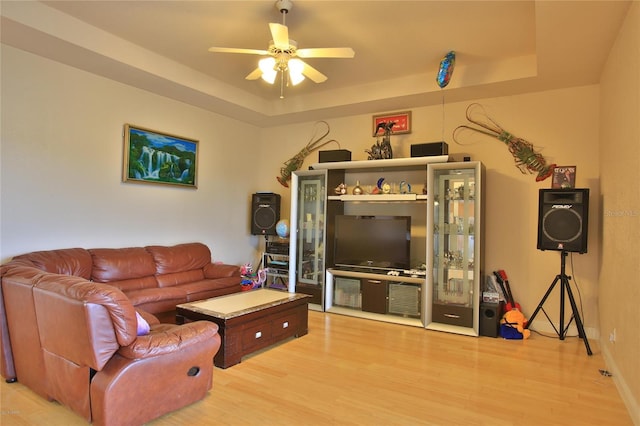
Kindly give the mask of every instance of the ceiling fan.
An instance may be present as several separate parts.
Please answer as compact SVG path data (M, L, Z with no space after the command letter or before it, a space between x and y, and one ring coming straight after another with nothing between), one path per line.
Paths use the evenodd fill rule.
M299 58L354 58L355 52L350 47L328 48L312 48L298 49L296 41L289 39L288 28L285 24L285 17L294 4L289 0L276 0L275 5L282 15L282 24L276 23L269 23L272 39L267 50L218 47L212 47L207 50L211 52L220 53L238 53L260 55L267 56L259 61L259 66L245 77L248 81L260 78L273 85L278 74L280 74L281 88L280 98L282 98L286 79L288 74L288 84L297 85L307 77L315 83L323 83L328 77Z

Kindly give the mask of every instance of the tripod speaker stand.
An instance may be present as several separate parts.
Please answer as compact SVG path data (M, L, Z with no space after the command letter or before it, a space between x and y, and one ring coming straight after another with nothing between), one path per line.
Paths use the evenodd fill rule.
M583 324L571 289L569 283L571 277L566 275L565 270L565 260L567 253L564 249L561 253L561 273L557 275L528 321L526 328L530 327L539 311L542 310L545 315L558 335L560 340L564 340L572 320L575 320L578 331L578 335L583 339L586 349L588 355L593 355L584 330ZM558 282L560 282L560 307L559 326L557 329L545 311L543 306L548 297ZM571 306L573 315L565 327L564 322L565 295L566 290Z

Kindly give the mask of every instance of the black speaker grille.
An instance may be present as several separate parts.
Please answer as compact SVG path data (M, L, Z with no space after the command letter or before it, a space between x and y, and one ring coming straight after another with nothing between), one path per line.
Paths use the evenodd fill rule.
M551 209L543 216L543 231L546 237L554 241L567 243L576 240L582 233L582 219L578 213L574 210L570 209L558 208L560 209Z
M260 205L256 210L254 214L254 221L256 225L260 228L269 228L275 225L276 221L276 213L271 205Z

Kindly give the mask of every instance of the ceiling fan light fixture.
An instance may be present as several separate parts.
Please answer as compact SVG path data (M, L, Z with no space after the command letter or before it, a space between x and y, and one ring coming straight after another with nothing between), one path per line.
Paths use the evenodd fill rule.
M300 59L294 58L288 61L288 65L290 81L293 86L294 86L302 82L306 78L303 74L304 64Z
M286 24L285 17L290 12L293 5L293 0L275 0L275 5L282 17L282 23L269 22L269 29L271 37L267 50L220 47L210 47L208 51L216 53L236 53L258 55L262 56L258 67L245 76L245 80L257 80L261 78L268 83L274 85L276 79L280 78L281 92L282 99L285 86L296 86L306 79L314 83L324 83L328 77L303 60L310 58L354 58L355 52L349 47L325 48L309 48L299 49L296 41L289 38L289 30Z
M275 59L272 57L268 57L260 60L259 63L259 68L262 73L261 78L270 84L274 84L276 76L277 76L277 72L274 68L276 63Z
M264 73L262 74L261 78L265 81L270 84L274 84L276 79L277 73L276 71L270 71L272 72Z

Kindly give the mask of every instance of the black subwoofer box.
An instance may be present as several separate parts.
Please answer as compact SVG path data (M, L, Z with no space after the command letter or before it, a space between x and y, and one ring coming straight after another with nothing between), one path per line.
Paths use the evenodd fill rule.
M435 143L411 144L411 157L437 156L442 155L448 155L448 144L445 142L433 142Z
M537 248L541 250L554 250L583 253L587 252L588 210L589 206L589 189L540 189L539 194L539 207Z
M319 163L332 162L351 161L351 151L343 149L333 150L319 151Z
M498 337L499 335L500 322L503 312L503 303L488 303L484 302L480 304L480 313L479 330L481 336L494 337Z
M254 193L252 197L251 224L251 235L276 235L276 225L280 218L280 195L273 193Z

